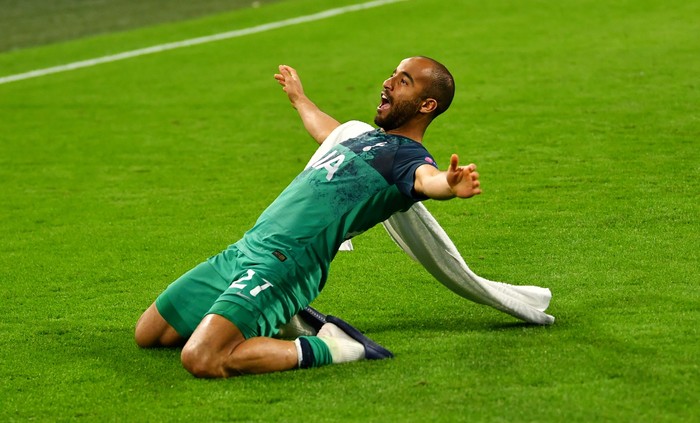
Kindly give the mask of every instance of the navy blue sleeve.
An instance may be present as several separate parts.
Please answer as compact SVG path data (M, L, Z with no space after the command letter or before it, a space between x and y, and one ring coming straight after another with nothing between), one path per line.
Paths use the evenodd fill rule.
M414 188L415 174L416 169L421 166L427 164L438 168L436 162L426 149L420 143L414 142L407 144L401 145L397 151L395 156L393 170L393 179L399 190L404 195L417 201L428 199L428 197L415 192Z

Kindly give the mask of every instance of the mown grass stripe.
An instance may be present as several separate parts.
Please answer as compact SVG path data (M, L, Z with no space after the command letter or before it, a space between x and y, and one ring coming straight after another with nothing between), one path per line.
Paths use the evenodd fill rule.
M96 58L26 72L18 74L0 77L0 84L2 84L64 72L151 54L223 40L240 37L272 30L284 27L326 19L347 13L369 9L407 0L377 0L369 2L331 9L316 13L269 23L247 28L236 30L169 43L162 44L144 48Z

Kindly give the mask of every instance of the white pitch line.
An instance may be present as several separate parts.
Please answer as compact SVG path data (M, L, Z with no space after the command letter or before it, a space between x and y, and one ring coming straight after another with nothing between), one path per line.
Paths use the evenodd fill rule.
M6 76L0 78L0 85L12 82L73 70L150 54L222 40L240 37L280 28L329 18L351 12L368 9L407 0L378 0L365 3L336 8L312 14L237 30L153 46L149 47L67 64Z

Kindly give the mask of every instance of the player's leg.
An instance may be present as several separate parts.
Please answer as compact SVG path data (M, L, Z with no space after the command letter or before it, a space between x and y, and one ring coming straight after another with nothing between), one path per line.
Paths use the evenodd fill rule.
M183 366L196 377L214 378L235 376L245 374L265 373L295 369L298 365L297 351L294 341L287 341L265 337L253 337L247 340L237 326L226 318L216 314L210 314L205 317L190 338L184 347L181 355Z
M263 373L294 369L298 367L311 367L357 360L367 357L364 344L331 324L320 329L319 336L303 336L294 341L285 341L271 338L280 326L290 321L296 312L304 308L315 296L311 289L307 298L300 300L300 280L282 271L276 262L263 264L264 259L252 261L238 253L235 262L235 273L229 274L233 282L227 282L227 288L216 300L189 338L183 349L181 357L183 365L189 372L198 377L227 377L251 373Z
M286 341L265 337L254 337L247 339L235 325L223 316L212 314L206 317L187 342L181 354L183 366L196 377L209 378L222 378L247 374L265 373L343 363L365 359L381 359L394 357L391 353L365 336L342 320L329 316L334 323L327 323L320 330L318 336L303 336L294 341Z
M183 366L196 377L211 378L223 378L247 374L254 374L284 371L299 368L317 367L333 363L342 363L360 360L366 357L365 347L332 323L324 325L318 336L301 337L294 341L286 341L262 336L246 339L236 325L221 315L211 314L206 316L185 345L181 355Z
M280 326L291 320L290 314L302 307L293 297L287 294L278 281L281 277L264 265L248 262L246 257L239 254L236 263L238 272L232 275L233 280L222 294L215 300L205 316L190 337L183 349L181 357L183 365L189 372L198 377L228 377L243 374L272 372L293 369L298 363L296 347L293 341L285 341L271 338Z
M228 282L219 275L208 262L204 262L187 272L170 285L142 315L137 323L135 331L135 338L137 345L145 348L154 347L169 347L182 346L189 337L206 314L213 303L228 286Z
M177 332L160 314L154 302L141 316L136 324L135 333L135 339L138 346L143 348L164 347L177 347L185 344L186 339Z
M183 349L181 357L183 365L193 376L207 378L222 378L241 375L273 372L343 363L365 359L380 359L394 357L390 352L372 341L350 325L336 317L328 316L329 321L323 325L316 336L302 336L293 341L285 341L262 336L246 337L236 324L227 318L217 314L209 314L202 321L190 338ZM245 322L245 316L250 311L233 304L228 308L229 315L235 315L230 309L238 309L243 317L235 316L241 322ZM242 323L243 328L248 326Z

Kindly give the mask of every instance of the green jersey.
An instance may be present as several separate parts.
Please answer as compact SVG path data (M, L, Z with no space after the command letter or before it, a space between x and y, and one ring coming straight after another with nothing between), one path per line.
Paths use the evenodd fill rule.
M307 288L316 292L305 292L304 296L311 294L311 299L316 296L327 279L329 265L343 241L363 232L386 219L396 212L407 210L412 204L426 198L416 194L413 188L415 171L419 166L427 164L437 167L433 158L420 143L404 137L385 133L381 130L374 130L343 142L332 149L322 158L298 175L292 182L262 214L256 223L236 245L245 255L257 257L269 257L294 268L294 275L309 282Z

